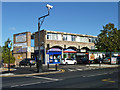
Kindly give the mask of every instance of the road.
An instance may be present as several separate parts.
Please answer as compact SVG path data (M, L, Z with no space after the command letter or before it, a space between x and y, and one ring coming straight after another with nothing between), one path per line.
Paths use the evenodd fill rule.
M107 68L105 69L88 70L83 71L79 70L81 71L75 70L77 71L73 70L73 71L66 70L66 72L62 73L53 74L43 75L32 76L16 77L3 77L2 80L2 84L3 88L118 88L119 82L118 84L119 76L118 78L119 74L118 76L119 69L117 68ZM71 67L73 67L72 65Z

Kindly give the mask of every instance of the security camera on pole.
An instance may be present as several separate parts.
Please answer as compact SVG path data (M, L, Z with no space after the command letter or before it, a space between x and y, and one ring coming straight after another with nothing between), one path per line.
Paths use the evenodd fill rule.
M39 72L42 72L42 60L41 60L41 54L40 54L40 29L43 22L45 18L46 17L49 16L49 10L54 7L48 4L46 6L48 8L48 14L38 18L38 51L39 51L39 54L38 54L38 60L37 60L37 71L39 73ZM42 21L40 22L40 21ZM42 20L41 20L42 19Z

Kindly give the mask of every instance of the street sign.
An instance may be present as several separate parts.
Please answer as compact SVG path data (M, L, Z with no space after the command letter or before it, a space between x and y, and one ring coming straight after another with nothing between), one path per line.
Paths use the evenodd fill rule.
M8 47L10 50L11 46L11 43L8 43Z

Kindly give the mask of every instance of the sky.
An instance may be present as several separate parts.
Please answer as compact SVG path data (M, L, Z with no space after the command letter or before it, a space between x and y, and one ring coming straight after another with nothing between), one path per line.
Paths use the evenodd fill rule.
M38 29L38 18L42 16L47 14L47 11L46 4L49 4L53 6L54 7L50 10L50 14L49 16L45 18L44 22L42 25L41 30L43 29L47 30L65 32L81 34L85 34L97 36L106 24L111 23L115 24L115 27L118 28L118 2L48 2L50 3L46 2L3 2L2 5L2 42L0 42L0 46L1 44L3 47L5 40L6 42L9 37L13 42L13 34L15 34L28 31L34 33L32 32L36 32ZM34 46L33 44L32 42L32 46Z

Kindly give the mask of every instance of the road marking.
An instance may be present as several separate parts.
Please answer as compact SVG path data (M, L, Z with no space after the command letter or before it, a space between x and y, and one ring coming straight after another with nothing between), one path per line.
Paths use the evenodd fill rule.
M115 83L117 81L111 81L111 78L107 78L109 79L104 79L101 81L108 82Z
M72 72L72 71L76 71L77 70L67 69Z
M62 79L58 79L45 77L33 76L27 76L25 77L30 77L37 78L50 80L55 81L64 80Z
M108 81L112 79L110 78L106 79L101 80L103 81Z
M90 77L102 75L108 74L109 73L104 73L102 74L98 74L94 75L84 76L81 77Z
M84 69L77 69L78 71L82 71Z
M19 85L14 85L10 87L19 87L32 85L37 84L50 82L54 82L52 81L43 81L45 82L40 82L30 83Z
M117 81L109 81L107 82L115 83Z

